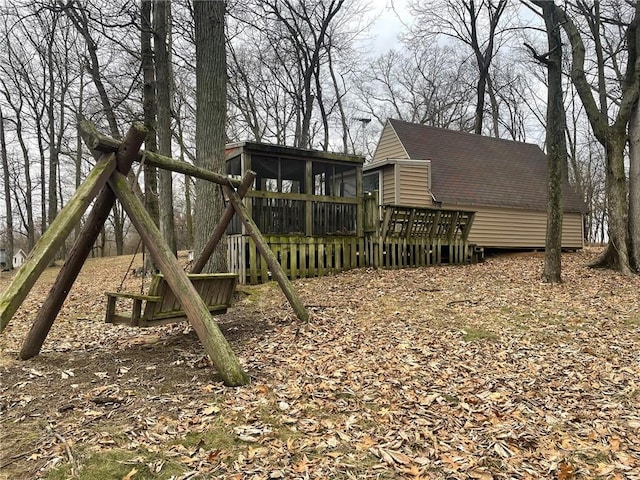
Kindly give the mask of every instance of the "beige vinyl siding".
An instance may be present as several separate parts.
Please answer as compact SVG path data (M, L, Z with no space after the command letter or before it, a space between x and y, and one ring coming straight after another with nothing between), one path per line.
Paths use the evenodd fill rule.
M382 170L382 204L386 205L389 204L396 204L395 177L395 172L394 174L395 166L393 165L386 165Z
M584 248L584 226L583 215L579 213L565 213L563 217L563 237L562 246L565 248Z
M399 140L396 133L389 123L386 123L383 129L380 140L377 146L376 150L372 159L372 163L386 159L392 158L399 159L403 159L408 158L406 151Z
M399 191L398 200L397 204L405 206L416 206L423 207L431 205L432 202L429 190L429 178L430 162L424 162L421 164L407 164L399 163L395 166L398 177L398 182L397 187Z
M469 237L470 243L489 248L544 248L546 231L546 212L494 207L460 206L456 205L455 208L466 210L473 210L477 211ZM583 226L581 213L565 213L563 221L563 233L562 248L583 248ZM445 208L454 208L454 205L446 205Z

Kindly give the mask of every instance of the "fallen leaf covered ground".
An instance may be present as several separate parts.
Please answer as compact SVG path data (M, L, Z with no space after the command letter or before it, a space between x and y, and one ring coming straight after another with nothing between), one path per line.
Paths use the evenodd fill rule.
M584 267L597 250L563 254L563 285L541 283L542 254L504 255L472 266L448 266L403 270L358 270L321 278L293 282L313 316L309 323L298 322L276 284L242 287L235 305L220 320L221 327L253 381L248 387L224 388L192 329L186 323L144 330L104 324L104 291L118 288L131 257L90 260L85 266L39 357L25 362L14 360L28 329L58 270L48 269L1 337L0 478L164 479L211 478L242 479L387 478L424 479L640 479L640 279ZM125 289L140 289L141 278L129 275ZM3 273L0 290L10 279Z

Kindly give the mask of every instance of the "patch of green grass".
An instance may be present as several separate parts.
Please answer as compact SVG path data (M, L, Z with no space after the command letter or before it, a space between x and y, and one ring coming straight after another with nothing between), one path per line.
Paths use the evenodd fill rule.
M129 436L125 429L122 428L122 425L118 425L111 423L108 421L99 421L95 423L97 431L100 431L103 438L107 436L110 441L116 442L109 445L117 448L129 441Z
M467 342L484 341L484 340L491 341L499 341L499 336L494 333L484 329L471 327L467 327L462 329L463 335L463 340Z
M632 315L626 319L624 320L625 325L632 326L640 326L640 314L634 314L636 315Z
M221 420L210 424L208 430L201 432L188 432L185 437L175 442L180 444L189 449L200 446L205 449L216 449L229 451L235 448L239 442L230 426L225 426Z
M597 452L592 451L588 452L575 452L574 454L575 458L579 458L586 463L593 466L596 466L600 464L607 464L611 463L611 459L609 458L609 454L605 452Z
M453 405L459 404L460 403L460 399L458 397L446 394L443 394L442 397L443 398L449 403Z
M66 464L53 470L46 476L46 480L65 480L69 478L108 479L122 479L134 469L137 471L133 477L137 480L150 479L168 479L187 472L189 468L174 462L167 461L159 455L144 451L129 451L113 449L108 451L95 453L86 458L81 466L75 471L72 477L71 465ZM149 465L155 463L162 464L161 470L156 473L151 471Z

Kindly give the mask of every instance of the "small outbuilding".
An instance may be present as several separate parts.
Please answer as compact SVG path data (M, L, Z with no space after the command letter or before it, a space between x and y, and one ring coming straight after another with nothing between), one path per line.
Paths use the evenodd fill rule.
M13 255L13 259L12 261L14 270L15 269L20 268L23 264L27 257L27 254L21 249L20 249Z
M477 135L389 119L385 125L372 162L364 167L363 182L365 191L378 191L381 205L395 205L476 211L468 239L470 244L492 249L539 249L545 247L547 195L547 157L537 145ZM581 249L584 245L583 215L588 208L566 179L563 186L564 216L562 246L566 249Z
M0 249L0 271L8 270L9 268L6 251L4 248Z

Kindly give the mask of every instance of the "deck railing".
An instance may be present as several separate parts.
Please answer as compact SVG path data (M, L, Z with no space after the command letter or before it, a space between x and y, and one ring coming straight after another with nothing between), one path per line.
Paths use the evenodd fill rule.
M334 201L305 200L292 198L268 197L250 197L250 209L254 220L262 233L268 235L306 235L309 228L309 234L315 236L348 235L357 235L357 203L342 203ZM235 216L227 231L229 235L242 233L240 220ZM307 216L307 210L311 216L309 220Z
M270 247L289 278L320 276L360 267L404 268L443 264L463 264L473 262L473 249L468 243L468 237L475 213L470 211L388 205L379 206L376 194L369 194L363 198L362 235L357 235L358 203L342 203L335 201L312 201L308 199L261 197L250 198L252 215ZM270 273L253 240L246 235L236 234L228 237L230 271L239 274L241 283L260 283L270 280ZM312 231L313 235L307 235L305 231ZM306 217L308 211L312 218Z

